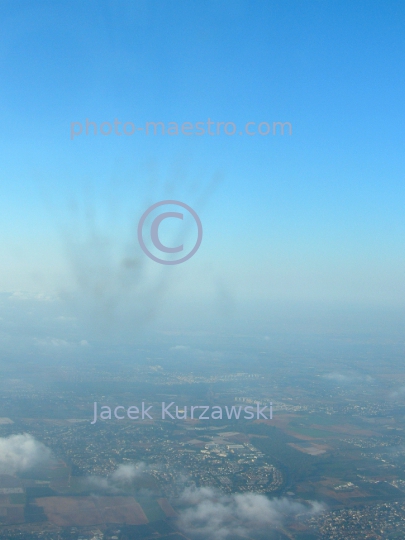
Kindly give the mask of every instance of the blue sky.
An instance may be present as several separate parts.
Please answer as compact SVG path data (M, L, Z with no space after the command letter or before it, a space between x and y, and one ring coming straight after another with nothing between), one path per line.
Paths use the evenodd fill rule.
M404 176L404 6L403 2L193 1L109 1L33 2L15 0L1 3L0 99L2 158L0 194L0 225L2 229L0 291L57 291L92 286L90 274L105 275L105 289L112 298L118 287L120 256L143 257L135 243L136 223L147 206L162 199L173 198L186 202L199 212L204 228L204 241L193 259L175 268L159 267L145 259L134 286L165 281L169 297L188 300L214 298L223 290L234 300L320 301L381 305L403 304L405 259ZM247 122L291 122L292 136L147 136L140 132L130 137L81 135L70 140L71 122L85 123L86 117L98 124L118 120L143 125L148 121L177 122L234 122L240 131Z

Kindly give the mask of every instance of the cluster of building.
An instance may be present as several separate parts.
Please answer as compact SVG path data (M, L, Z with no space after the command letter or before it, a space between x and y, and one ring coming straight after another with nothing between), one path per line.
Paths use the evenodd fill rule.
M319 540L357 540L360 538L366 538L370 540L384 540L405 537L405 503L401 502L389 502L369 505L364 506L360 508L351 508L332 511L320 514L309 519L309 523L318 536Z

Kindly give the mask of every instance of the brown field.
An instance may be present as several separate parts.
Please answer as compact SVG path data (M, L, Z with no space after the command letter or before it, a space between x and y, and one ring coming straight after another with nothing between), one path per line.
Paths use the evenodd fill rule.
M370 495L364 491L358 490L354 490L351 492L337 492L333 490L329 490L325 489L326 490L320 490L319 493L330 498L330 499L334 499L340 503L346 505L356 501L356 499L362 499L366 498Z
M306 453L310 455L320 455L326 452L329 447L325 445L321 445L312 443L311 446L305 447L303 447L293 443L287 443L288 445L301 452Z
M342 479L334 478L326 478L317 482L302 482L297 485L295 491L299 496L303 496L305 498L313 498L316 492L316 498L321 499L325 498L329 499L332 507L335 505L338 507L351 506L364 503L372 494L365 490L355 486L349 491L338 491L334 488L337 486L345 483Z
M378 433L372 430L362 429L350 424L332 425L328 426L324 426L313 424L309 427L312 429L317 429L334 433L340 434L344 434L356 436L362 436L366 437L371 436L378 436Z
M147 524L148 520L141 507L133 497L47 497L35 499L36 504L43 507L48 520L53 523L60 526L87 526L111 523L116 523L134 525Z
M11 507L7 507L7 513L5 521L6 524L14 524L23 523L25 522L24 511L24 507L22 506L9 506Z
M0 507L0 521L2 525L7 524L20 524L25 522L24 511L24 506L13 506L4 506Z
M259 424L261 423L276 427L277 427L283 430L287 429L289 422L294 419L299 418L299 415L291 413L286 413L275 411L277 412L273 412L273 420L255 420L255 423Z
M321 494L338 501L343 504L348 504L352 499L365 498L369 495L367 493L356 486L352 490L348 491L336 491L332 488L335 486L344 483L341 479L335 478L325 478L325 479L315 483L318 489Z
M316 440L315 438L311 436L298 433L294 431L285 430L284 433L302 441L312 441Z
M166 498L159 498L161 499L157 499L157 501L164 513L165 513L166 517L177 517L177 514L170 504Z
M9 488L20 487L21 485L21 481L15 477L10 475L5 474L1 474L0 477L0 487L3 488Z

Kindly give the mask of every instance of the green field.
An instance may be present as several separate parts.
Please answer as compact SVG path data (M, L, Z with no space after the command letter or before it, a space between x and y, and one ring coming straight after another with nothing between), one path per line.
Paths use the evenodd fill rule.
M11 494L8 496L11 504L20 505L24 505L26 502L26 497L24 493L14 493L16 494Z
M288 427L288 430L291 432L310 437L315 438L325 438L330 437L334 434L329 431L321 430L313 428L301 426L293 426L291 423Z
M145 514L150 522L161 520L163 520L166 518L165 514L156 500L148 498L138 498L137 496L136 500L141 506Z

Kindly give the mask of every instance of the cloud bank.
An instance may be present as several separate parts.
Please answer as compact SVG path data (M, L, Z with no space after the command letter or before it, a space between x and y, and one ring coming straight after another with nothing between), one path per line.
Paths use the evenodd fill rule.
M99 491L118 492L132 483L135 479L139 477L147 470L147 466L142 461L136 465L130 464L121 464L109 477L93 476L87 477L84 481L87 488L99 492Z
M405 395L405 386L403 386L396 389L397 390L392 390L389 395L389 398L395 400L397 400L403 398Z
M222 540L249 535L262 530L274 529L281 526L288 519L304 517L318 513L324 510L324 506L317 502L310 502L306 505L285 498L279 499L269 499L264 495L252 493L225 495L212 488L186 488L181 498L181 502L189 507L180 511L179 524L180 528L187 534L199 539Z
M345 374L337 372L333 372L322 375L322 378L333 381L339 383L356 383L363 382L368 383L373 382L374 379L368 375L364 376L351 372L345 373Z
M187 486L183 489L182 493L176 503L176 510L178 514L177 527L186 535L194 540L234 540L238 538L278 529L292 520L297 520L309 517L325 510L325 506L319 502L309 501L305 504L285 498L278 498L269 499L265 495L253 493L224 494L217 489L208 487L199 488ZM151 470L146 463L141 462L137 464L120 465L109 477L89 476L83 480L83 487L87 490L91 490L95 496L101 493L117 494L128 491L134 480ZM188 481L187 477L179 475L178 482L183 485Z
M50 464L52 460L52 454L49 448L28 434L19 434L0 439L0 474L14 474L32 469L36 467Z

